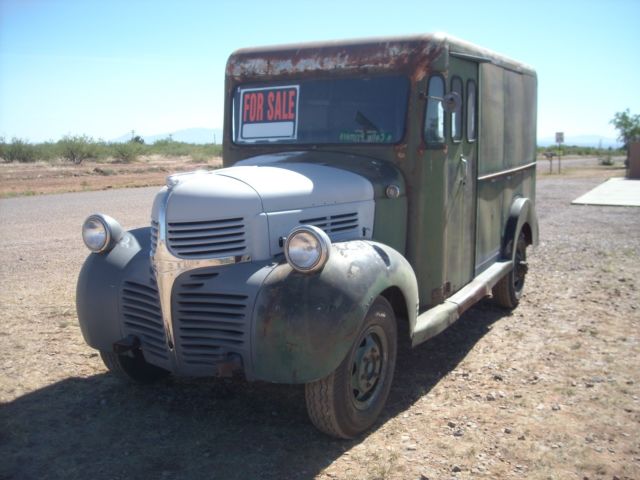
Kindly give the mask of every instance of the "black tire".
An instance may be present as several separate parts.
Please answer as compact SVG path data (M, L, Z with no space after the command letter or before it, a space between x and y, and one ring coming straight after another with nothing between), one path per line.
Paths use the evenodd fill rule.
M504 277L493 287L492 291L493 299L499 306L508 309L512 309L516 308L522 295L524 287L527 270L526 253L527 245L525 235L521 232L517 241L513 268L509 274Z
M152 365L145 361L144 357L140 351L135 352L132 356L121 355L111 352L100 351L100 355L106 367L113 373L119 377L135 383L144 384L150 384L165 378L169 375L168 371L156 366Z
M305 395L308 414L314 425L323 432L334 437L350 439L369 429L374 423L385 405L390 389L395 368L397 349L397 328L395 315L391 306L385 298L380 296L374 302L367 313L362 327L351 349L337 369L325 378L306 384Z

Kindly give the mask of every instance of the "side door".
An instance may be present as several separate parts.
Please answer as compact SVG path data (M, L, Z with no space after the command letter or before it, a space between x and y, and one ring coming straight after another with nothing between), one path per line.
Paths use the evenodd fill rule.
M473 279L475 268L476 199L478 116L478 63L451 56L449 66L449 74L446 80L448 93L454 92L459 95L460 105L453 111L447 114L446 123L446 135L445 226L444 258L445 296L453 294Z

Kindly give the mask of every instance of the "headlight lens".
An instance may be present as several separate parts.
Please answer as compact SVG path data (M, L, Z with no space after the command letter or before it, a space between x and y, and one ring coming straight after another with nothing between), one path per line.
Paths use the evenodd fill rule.
M122 228L113 218L100 214L95 214L88 217L85 221L82 228L82 235L84 243L92 252L99 253L112 249L122 236Z
M331 241L324 231L314 226L304 225L292 230L287 238L284 249L286 258L288 262L295 270L306 273L318 271L323 268L329 257Z

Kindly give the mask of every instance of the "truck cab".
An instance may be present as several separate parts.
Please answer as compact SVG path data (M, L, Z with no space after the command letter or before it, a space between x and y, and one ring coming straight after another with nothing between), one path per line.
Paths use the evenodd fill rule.
M170 176L154 201L149 228L125 232L114 219L102 214L90 215L82 229L91 252L79 276L77 296L78 317L87 343L98 350L109 369L135 381L152 381L167 375L214 376L241 370L247 379L283 383L304 383L309 417L322 432L349 439L371 428L383 407L393 379L399 331L408 332L414 347L441 332L473 304L490 294L501 307L515 308L521 296L527 271L526 248L538 241L535 203L536 74L531 68L484 49L441 34L430 35L245 49L232 53L226 67L223 156L224 169Z

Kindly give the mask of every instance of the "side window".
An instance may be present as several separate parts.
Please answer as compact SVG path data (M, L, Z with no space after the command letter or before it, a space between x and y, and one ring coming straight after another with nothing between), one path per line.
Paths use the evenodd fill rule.
M462 112L463 96L463 83L461 77L453 77L451 81L451 92L459 94L460 100L460 105L451 115L451 137L454 142L458 142L462 140L463 133L463 116Z
M445 143L444 132L444 111L442 103L442 98L444 97L445 87L444 81L442 77L438 75L434 75L429 79L427 93L427 103L425 115L424 130L424 135L427 145L433 147L440 147Z
M476 101L477 95L476 82L470 79L467 83L467 140L471 142L476 140L477 136L477 116L476 112L477 100Z

